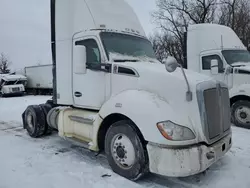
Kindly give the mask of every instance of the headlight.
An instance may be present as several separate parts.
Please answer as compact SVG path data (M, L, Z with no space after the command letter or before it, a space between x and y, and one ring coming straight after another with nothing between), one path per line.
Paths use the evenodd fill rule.
M163 122L157 123L157 126L159 130L164 137L169 140L176 141L182 141L195 139L195 135L194 134L189 128L178 125L170 121L167 121Z

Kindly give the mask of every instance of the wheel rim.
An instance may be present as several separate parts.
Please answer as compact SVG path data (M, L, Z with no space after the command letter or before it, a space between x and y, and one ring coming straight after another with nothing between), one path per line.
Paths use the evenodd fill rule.
M33 117L30 111L27 115L27 124L30 130L33 131L34 127L33 122Z
M126 169L130 168L135 163L136 159L135 154L135 150L133 145L129 138L126 135L122 134L118 134L112 139L111 144L112 156L117 165L119 165L121 168Z
M235 112L235 116L237 120L241 123L246 124L250 124L250 108L243 106L239 107L238 107Z

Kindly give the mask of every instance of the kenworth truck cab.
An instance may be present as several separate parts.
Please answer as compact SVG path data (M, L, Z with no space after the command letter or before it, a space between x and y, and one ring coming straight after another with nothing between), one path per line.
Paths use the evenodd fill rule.
M228 86L230 95L230 101L232 121L236 126L242 127L250 129L250 79L250 53L236 34L231 28L216 24L197 24L189 26L185 39L186 43L185 57L185 68L195 71L199 73L213 77L215 79L224 83Z
M156 59L151 43L146 37L145 33L133 9L123 0L51 0L51 17L53 73L53 99L41 104L28 106L22 115L23 125L31 137L38 138L56 129L59 136L96 152L105 152L109 164L114 172L133 181L137 180L149 172L166 176L181 177L188 176L202 172L226 154L232 145L232 136L230 120L230 105L228 88L223 84L208 76L184 69L171 58L164 60L165 65Z
M25 76L21 75L4 74L0 74L0 96L4 97L5 96L16 96L23 95L25 91L25 87L27 83L27 79Z

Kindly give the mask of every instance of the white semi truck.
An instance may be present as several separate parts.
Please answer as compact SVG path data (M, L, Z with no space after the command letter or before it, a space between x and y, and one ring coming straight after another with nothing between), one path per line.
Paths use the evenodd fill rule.
M149 172L165 176L180 177L188 176L202 172L226 154L232 146L232 135L230 119L230 105L228 88L222 83L210 77L188 70L184 70L174 61L170 58L163 64L156 59L151 43L146 37L138 18L131 7L123 0L51 0L51 29L53 69L53 99L41 104L28 106L22 115L24 129L26 129L30 136L35 138L43 136L53 129L58 131L59 136L96 152L105 152L108 161L113 171L122 176L131 180L137 180Z
M0 96L4 97L7 96L19 96L24 94L25 92L25 87L27 83L27 79L25 76L21 75L4 74L0 74Z
M231 121L237 126L250 129L250 57L250 53L236 34L231 28L225 26L214 24L197 24L189 26L188 30L185 36L186 49L184 55L185 59L185 63L184 67L190 70L213 77L213 78L226 84L229 88L231 112Z

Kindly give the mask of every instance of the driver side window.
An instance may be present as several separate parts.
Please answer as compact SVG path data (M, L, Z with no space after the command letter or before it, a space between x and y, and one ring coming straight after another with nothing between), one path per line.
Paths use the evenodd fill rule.
M77 45L84 45L86 48L87 68L93 66L93 65L97 65L101 63L101 59L100 50L99 50L97 42L93 39L85 39L87 40L78 41L74 44Z
M202 59L202 70L210 70L211 68L211 60L215 60L214 59L218 60L218 65L219 73L223 73L224 72L224 68L223 63L219 55L210 55L208 56L203 56Z

